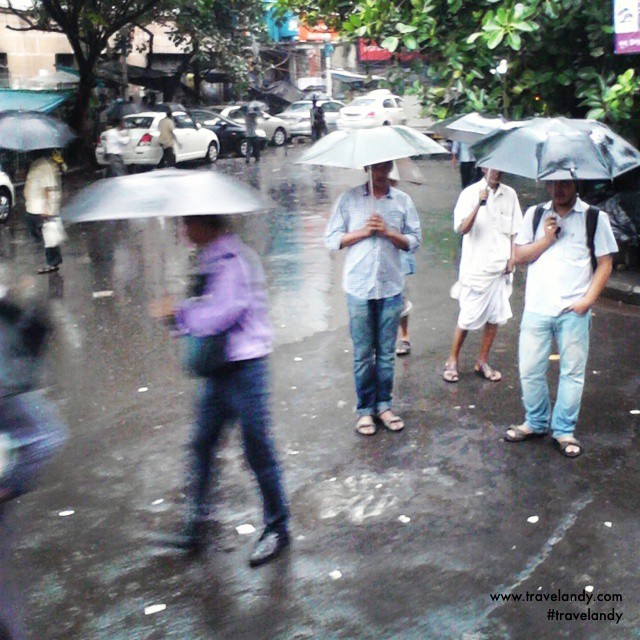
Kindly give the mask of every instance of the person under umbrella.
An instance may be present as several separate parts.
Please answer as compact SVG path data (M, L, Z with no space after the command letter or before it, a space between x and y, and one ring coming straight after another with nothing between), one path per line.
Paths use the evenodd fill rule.
M44 274L58 271L63 261L60 245L46 243L43 233L43 226L48 223L58 224L61 200L61 190L62 186L61 173L66 167L59 151L44 150L36 153L37 157L31 164L26 179L24 190L27 225L31 235L39 243L43 243L46 265L39 269L37 273Z
M258 118L260 111L258 107L255 103L251 103L248 108L245 116L246 138L247 143L245 160L248 165L252 156L254 157L257 164L260 160L260 146L257 134Z

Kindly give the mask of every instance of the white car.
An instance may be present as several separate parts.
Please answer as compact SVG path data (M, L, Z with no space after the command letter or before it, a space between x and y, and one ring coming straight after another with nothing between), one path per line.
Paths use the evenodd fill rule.
M0 223L5 223L8 219L11 213L12 207L15 201L15 193L13 185L8 175L4 172L0 170Z
M123 117L125 127L131 136L129 144L123 153L123 160L125 165L157 166L163 155L162 149L158 143L159 131L158 127L159 123L166 115L161 112L144 112ZM174 132L178 144L174 144L174 153L178 163L191 160L204 159L210 163L216 162L220 149L220 143L215 133L195 123L191 116L184 112L173 111L175 127ZM105 132L100 135L100 142L96 147L96 159L99 165L108 165L105 155Z
M300 136L311 136L311 122L310 118L311 114L312 104L312 100L303 100L292 103L285 111L277 115L288 123L291 137ZM341 101L327 100L318 100L317 104L323 108L326 123L328 131L332 131L336 130L336 122L340 111L345 105Z
M271 143L276 146L283 146L290 137L289 126L287 122L281 118L271 115L264 111L261 111L258 116L257 122L259 129L263 130ZM231 105L223 108L220 112L221 115L243 124L245 122L244 118L247 111L247 105Z
M407 118L403 106L402 99L387 90L377 90L355 99L347 106L341 109L338 117L337 128L343 130L361 128L371 128L383 125L390 125L407 124Z

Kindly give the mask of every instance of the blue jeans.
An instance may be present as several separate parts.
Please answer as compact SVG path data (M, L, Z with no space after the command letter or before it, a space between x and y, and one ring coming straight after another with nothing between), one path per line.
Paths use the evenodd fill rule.
M354 372L357 397L357 412L360 417L382 413L391 407L395 358L395 344L403 303L401 294L392 297L374 300L361 299L347 294L347 303L350 320L350 330L354 348Z
M579 415L584 384L589 342L589 333L591 316L590 312L584 315L568 312L556 317L542 315L525 311L522 319L519 343L519 367L527 425L536 432L545 432L549 430L549 423L554 438L573 435ZM552 416L547 376L553 338L557 341L560 360L560 374L557 396Z
M269 530L275 530L285 533L287 528L288 509L272 438L270 434L270 423L268 377L268 362L266 357L227 364L216 375L206 379L203 392L199 402L197 420L191 442L190 498L195 518L205 519L208 509L208 496L214 456L224 424L228 420L238 418L241 424L244 450L248 462L257 479L262 496L265 526Z

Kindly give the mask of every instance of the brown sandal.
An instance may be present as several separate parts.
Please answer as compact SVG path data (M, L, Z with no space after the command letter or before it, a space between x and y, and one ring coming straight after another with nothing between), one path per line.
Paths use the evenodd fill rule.
M454 383L458 382L459 378L459 374L457 368L457 364L452 364L454 363L447 362L442 376L445 381L449 383Z
M500 371L495 370L486 363L484 363L481 365L476 364L474 370L477 375L488 381L494 382L498 382L502 380L502 375Z
M363 416L359 418L355 428L355 432L362 436L372 436L376 434L377 429L374 421L372 416Z
M377 416L380 421L389 431L398 432L404 429L405 425L403 421L400 417L396 415L389 409L380 414ZM381 416L387 413L389 413L391 417L385 420Z

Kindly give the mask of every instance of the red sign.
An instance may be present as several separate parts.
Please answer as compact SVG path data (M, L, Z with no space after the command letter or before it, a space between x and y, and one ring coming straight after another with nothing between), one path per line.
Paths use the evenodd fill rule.
M378 46L375 42L367 41L359 38L358 45L358 60L361 62L384 62L389 61L396 55L399 60L403 62L411 61L418 57L418 52L393 54L388 50Z

